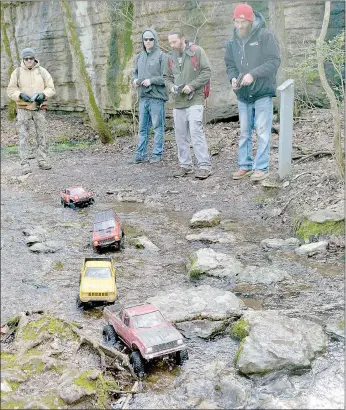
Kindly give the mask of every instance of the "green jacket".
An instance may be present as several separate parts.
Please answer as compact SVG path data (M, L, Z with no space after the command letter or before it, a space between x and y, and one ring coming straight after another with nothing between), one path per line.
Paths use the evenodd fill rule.
M211 76L211 72L210 63L206 54L203 48L196 45L195 53L190 50L191 43L187 41L186 46L182 54L182 58L181 67L179 67L178 59L179 53L172 51L170 52L165 65L163 77L168 91L171 92L172 87L175 85L188 85L195 92L193 98L189 101L187 94L173 94L174 104L174 108L186 108L195 105L204 105L204 97L203 86L207 83ZM196 52L199 69L199 71L195 70L190 59ZM169 59L172 59L172 72L170 69Z

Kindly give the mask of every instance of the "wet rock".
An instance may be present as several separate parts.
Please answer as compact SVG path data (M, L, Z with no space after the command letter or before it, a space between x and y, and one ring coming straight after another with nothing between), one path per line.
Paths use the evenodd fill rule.
M240 283L261 284L270 284L280 282L284 280L288 280L292 278L288 273L274 266L266 267L248 266L237 275L236 283Z
M328 323L326 326L326 333L331 335L331 336L334 340L343 341L345 340L345 331L344 322L340 321L336 322Z
M89 386L84 387L73 382L77 379L81 377L84 372L77 373L75 370L70 372L65 372L64 377L61 377L59 381L60 383L58 390L59 396L68 404L72 404L82 399L83 397L93 395L97 392L97 391ZM62 379L62 383L60 381Z
M45 241L44 244L46 246L51 250L49 251L53 253L63 248L63 244L61 242L55 241Z
M205 209L198 212L194 214L189 224L191 228L197 228L212 227L217 225L220 224L220 213L217 209L213 208L209 209Z
M11 392L12 390L11 386L9 385L5 379L2 379L1 382L1 392Z
M129 242L136 246L137 248L142 249L146 249L150 251L159 251L160 249L145 236L139 236L141 237L132 238Z
M227 322L223 321L198 320L193 320L195 321L183 322L179 323L176 325L178 329L182 331L185 337L197 336L203 339L208 339L212 338L221 333L225 330L228 324Z
M269 372L284 369L290 369L309 368L313 359L316 354L325 350L327 339L321 326L313 322L301 319L291 318L274 311L261 312L249 311L244 314L242 319L249 323L250 328L249 335L243 339L237 353L236 368L245 374Z
M90 380L96 380L100 377L101 373L100 370L96 369L92 370L89 374L88 372L87 379Z
M25 236L36 236L42 240L47 231L43 228L38 226L34 228L26 228L22 231Z
M144 202L144 198L143 194L137 193L139 194L135 194L132 192L119 192L117 196L118 201L123 202L133 202L142 203Z
M17 177L17 181L21 183L24 182L34 174L30 173L29 174L23 175Z
M30 251L36 253L47 253L54 252L52 249L46 246L42 243L35 243L35 244L29 247Z
M261 241L261 246L266 250L270 249L271 250L288 250L297 248L300 244L300 242L298 238L296 238L292 237L292 238L283 239L275 238L271 238L265 239Z
M221 231L215 230L217 229L209 228L211 229L206 229L198 233L194 234L190 234L186 236L186 240L191 241L199 241L209 243L215 243L234 244L236 240L234 235L231 234L227 232Z
M325 252L329 243L326 241L318 241L320 242L315 242L307 244L305 244L295 249L295 253L298 255L305 255L312 256L318 253Z
M181 322L196 319L224 320L228 318L240 315L241 310L245 308L245 306L241 299L237 298L233 293L206 285L199 286L188 289L184 288L178 288L168 290L147 300L160 309L165 317L170 321Z
M338 203L324 209L312 212L310 212L304 215L312 222L323 223L329 221L337 222L339 221L343 221L345 218L344 201L337 202Z
M200 275L205 274L217 277L234 277L240 273L244 269L243 264L234 257L234 256L214 251L212 248L202 248L190 255L187 265L188 274L191 279L198 278Z
M41 240L36 236L28 236L26 240L26 244L29 246L33 245L33 244L41 242Z

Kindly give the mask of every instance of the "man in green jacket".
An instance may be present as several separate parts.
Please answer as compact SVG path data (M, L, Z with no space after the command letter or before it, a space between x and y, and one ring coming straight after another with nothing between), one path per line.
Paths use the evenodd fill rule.
M211 162L203 127L204 93L203 86L207 83L211 76L211 71L210 64L205 52L202 47L195 45L192 52L191 47L192 43L186 40L183 33L180 30L176 29L169 32L168 36L168 40L172 50L166 62L163 76L169 92L173 94L174 101L173 110L175 137L178 149L178 157L180 168L172 175L175 177L183 177L193 172L193 164L190 149L190 138L192 144L197 163L197 170L195 177L201 179L207 179L211 174ZM197 71L191 59L196 53L198 64L198 69Z

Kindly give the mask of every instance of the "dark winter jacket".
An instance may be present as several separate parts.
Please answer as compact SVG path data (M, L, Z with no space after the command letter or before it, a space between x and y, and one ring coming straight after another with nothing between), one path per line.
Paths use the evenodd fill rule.
M248 37L244 42L238 36L234 28L233 38L227 42L225 58L226 69L229 80L232 81L232 78L237 78L240 73L246 74L250 73L254 77L254 82L248 86L242 86L239 90L235 90L238 100L247 103L253 102L260 98L267 96L271 97L276 95L276 75L280 62L280 56L279 43L275 36L270 30L265 28L265 22L263 16L258 12L254 11L255 19Z
M168 96L163 77L163 72L167 56L167 55L160 50L157 34L155 30L151 28L149 28L143 31L142 36L143 51L138 54L135 59L135 66L132 78L132 82L136 79L142 80L149 79L151 83L149 87L141 86L139 88L139 98L157 98L166 101L168 100ZM150 53L147 53L143 42L143 33L148 30L151 31L155 39L153 48Z
M167 60L164 71L164 78L167 87L170 91L173 85L189 85L194 92L193 98L188 100L188 94L179 94L173 95L174 101L174 108L186 108L195 105L204 105L204 97L203 86L207 83L211 76L211 72L210 63L206 54L203 48L197 45L194 52L190 50L190 47L193 43L186 41L186 46L182 54L182 58L181 67L179 67L178 58L179 53L172 51L169 54L168 58L172 58L172 72L170 69L168 59ZM199 70L195 70L190 57L196 54L197 55L197 59Z

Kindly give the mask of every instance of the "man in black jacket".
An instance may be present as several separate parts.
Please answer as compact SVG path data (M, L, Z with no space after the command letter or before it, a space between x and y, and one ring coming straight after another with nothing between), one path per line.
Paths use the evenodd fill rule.
M239 141L238 162L238 169L233 175L233 179L240 179L249 175L251 181L258 181L267 177L269 165L270 142L273 114L273 106L272 99L276 91L276 75L280 62L280 53L278 41L273 33L265 27L265 22L263 17L259 12L253 11L252 7L246 4L239 4L234 10L233 17L235 25L233 38L227 44L225 58L226 70L233 89L237 96L241 132ZM257 151L254 160L252 156L252 139L254 127L257 135Z

